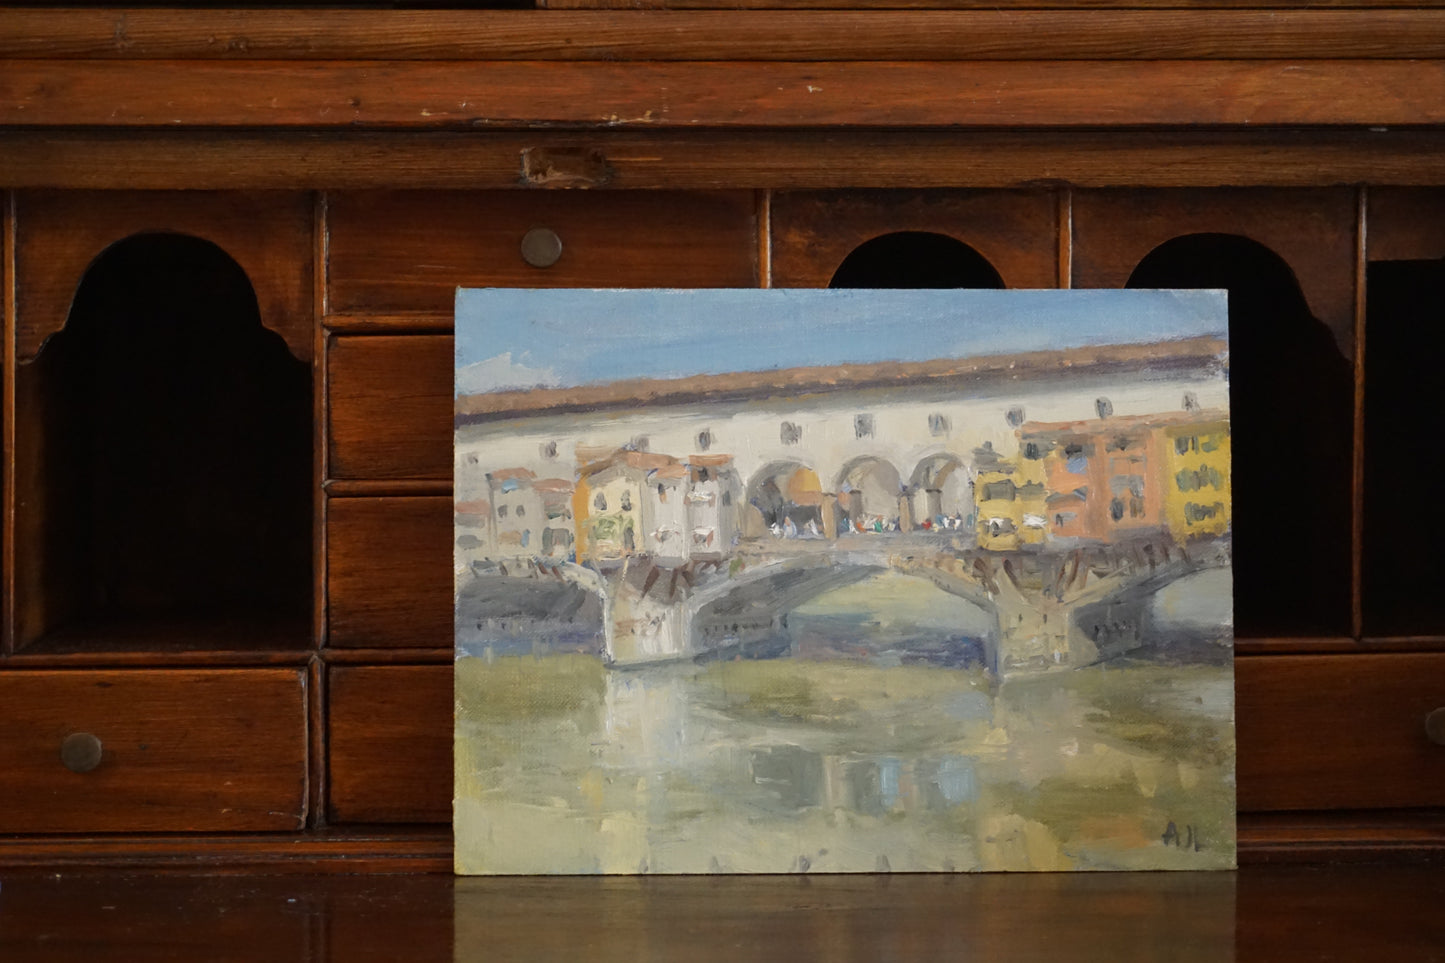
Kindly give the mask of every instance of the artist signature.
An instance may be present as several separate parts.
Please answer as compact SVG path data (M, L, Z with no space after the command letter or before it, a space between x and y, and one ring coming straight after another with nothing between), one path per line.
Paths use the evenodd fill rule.
M1201 851L1201 841L1195 830L1194 826L1185 824L1182 833L1174 822L1170 820L1161 838L1163 843L1167 846L1171 845L1196 852Z

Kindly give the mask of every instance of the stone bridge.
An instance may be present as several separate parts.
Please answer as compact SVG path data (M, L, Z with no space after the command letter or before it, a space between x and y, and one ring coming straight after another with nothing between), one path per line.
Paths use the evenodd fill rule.
M1162 532L1120 543L999 552L968 546L963 538L941 534L897 533L822 539L765 539L744 541L729 559L670 568L655 565L645 556L633 556L606 570L549 560L516 561L493 574L562 580L601 599L607 661L621 667L685 659L752 646L784 637L790 612L824 593L887 571L923 579L987 612L994 629L982 640L989 669L997 673L1090 663L1126 652L1144 643L1153 595L1174 581L1203 570L1230 566L1231 551L1228 537L1177 544Z

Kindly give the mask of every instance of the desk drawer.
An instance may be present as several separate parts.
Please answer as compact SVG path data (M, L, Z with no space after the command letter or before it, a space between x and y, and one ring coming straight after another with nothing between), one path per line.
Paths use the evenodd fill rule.
M379 336L370 335L332 338L327 349L329 407L330 477L348 479L436 478L452 479L454 342L450 335Z
M453 645L452 564L453 512L450 496L420 496L416 497L349 497L329 499L327 511L328 644L340 648L449 648Z
M143 832L296 831L304 826L307 748L306 681L300 668L248 670L104 671L21 671L0 673L0 806L0 832Z
M756 200L751 192L395 192L344 192L329 196L327 221L329 234L328 311L339 315L417 313L452 316L456 287L749 287L757 284ZM532 267L520 254L521 239L533 228L553 231L562 244L560 257L548 268Z
M450 665L416 666L338 666L330 668L328 701L329 743L329 818L334 823L450 823L452 815L453 673Z
M1399 808L1445 806L1445 747L1431 743L1424 722L1430 711L1445 705L1445 652L1308 656L1261 656L1236 659L1239 807L1241 811Z

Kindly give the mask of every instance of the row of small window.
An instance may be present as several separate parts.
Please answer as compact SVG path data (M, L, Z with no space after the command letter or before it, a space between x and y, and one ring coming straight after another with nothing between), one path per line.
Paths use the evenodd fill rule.
M594 509L598 512L606 512L608 509L608 504L605 493L599 492L594 496L593 503ZM619 510L624 511L631 511L633 507L630 492L624 490L620 497ZM661 486L659 486L659 493L661 493Z
M985 483L982 487L982 501L1002 500L1011 501L1017 498L1042 498L1045 493L1045 488L1042 482L1030 482L1020 485L1009 479Z
M618 510L628 512L633 510L633 504L630 491L624 490L620 496ZM608 511L608 503L605 493L599 492L594 496L593 503L594 509L600 513ZM659 483L657 487L657 495L660 502L664 503L668 501L668 487ZM689 498L689 501L700 502L711 507L713 503L713 496L709 494ZM723 491L720 499L722 506L731 506L732 502L731 492ZM572 514L567 513L566 517L570 519Z
M504 519L511 515L516 518L521 518L526 517L525 505L519 504L512 506L502 504L497 507L496 514L499 519ZM572 515L570 511L563 511L561 512L549 513L548 517L571 519Z
M854 416L854 425L855 437L860 439L875 437L876 425L874 414L861 413ZM785 421L780 424L780 442L785 445L794 445L801 442L803 430L801 425ZM951 429L951 421L945 414L933 413L928 416L928 427L931 435L940 436L948 434Z
M875 419L873 414L855 414L854 423L855 437L860 439L875 437ZM780 424L780 442L786 446L801 443L803 431L802 426L793 422L785 421ZM934 436L945 436L951 431L951 420L946 414L932 413L927 416L929 433ZM1026 419L1025 408L1014 405L1005 412L1006 423L1015 428L1022 426ZM698 452L707 452L717 440L711 430L703 430L695 437ZM1106 396L1095 399L1095 409L1100 419L1111 417L1114 411L1112 403ZM1178 439L1175 443L1180 454L1200 450L1200 440L1196 437ZM559 452L557 442L549 441L541 446L541 454L548 459L555 458ZM1198 410L1198 402L1193 393L1185 393L1183 407L1189 411ZM1026 446L1025 457L1036 459L1041 456L1037 445L1030 443ZM647 438L637 438L629 446L637 450L647 450ZM1205 451L1214 451L1215 444L1212 437Z
M855 437L860 439L874 437L876 428L875 416L871 414L864 413L855 415L854 422ZM780 442L785 445L795 445L801 442L804 428L797 423L785 421L780 424ZM943 413L928 414L928 428L931 435L940 436L948 434L951 429L951 420ZM717 441L712 431L705 429L695 437L696 447L699 452L709 451ZM541 453L544 458L553 459L558 455L558 443L550 440L541 446ZM648 447L647 438L636 438L628 446L636 450L645 451ZM1014 410L1020 413L1018 423L1022 424L1022 409L1011 409L1010 419ZM471 463L476 463L476 455L468 457Z
M946 414L932 413L927 416L929 433L935 437L948 435L951 430L951 420ZM855 438L872 438L875 432L875 422L873 414L857 414L854 419ZM783 444L798 444L801 440L803 427L791 422L783 422L780 427L780 439ZM1005 413L1005 421L1010 427L1019 428L1026 422L1026 412L1022 406L1012 406ZM1095 410L1100 419L1112 417L1114 409L1111 401L1106 396L1095 399ZM1186 393L1183 403L1184 409L1193 411L1198 409L1198 402L1193 393ZM1025 456L1036 459L1042 456L1037 445L1030 443L1026 447Z
M1183 455L1192 452L1203 452L1207 453L1216 451L1219 447L1221 440L1219 434L1210 434L1202 437L1196 435L1192 436L1181 436L1175 439L1175 449L1177 454Z

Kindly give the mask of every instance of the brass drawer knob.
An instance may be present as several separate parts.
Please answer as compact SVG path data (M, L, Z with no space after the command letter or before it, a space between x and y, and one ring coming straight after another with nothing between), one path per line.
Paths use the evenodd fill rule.
M1426 715L1425 728L1428 738L1435 744L1445 746L1445 707L1438 707Z
M559 236L555 231L545 228L533 228L524 235L521 242L521 256L526 263L536 268L546 268L555 264L562 255L563 245Z
M60 754L63 765L68 769L77 773L86 773L95 769L100 765L102 758L102 744L100 739L91 733L79 732L66 736L62 743Z

